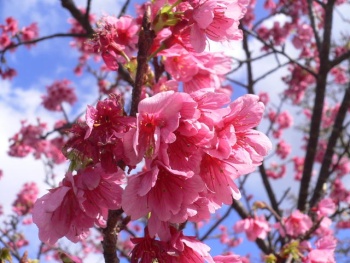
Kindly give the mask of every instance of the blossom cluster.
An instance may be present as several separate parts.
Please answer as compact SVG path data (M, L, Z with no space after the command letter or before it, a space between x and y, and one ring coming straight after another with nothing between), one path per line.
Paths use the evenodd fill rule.
M255 129L259 125L270 98L266 92L258 96L250 94L231 101L232 88L223 81L232 69L232 59L219 52L208 52L210 41L225 42L243 39L239 20L251 30L255 1L233 0L156 0L138 7L136 19L125 14L119 17L105 16L98 22L92 38L86 42L80 37L72 43L81 53L75 72L79 76L90 55L99 56L104 60L101 77L90 67L89 72L96 76L102 97L95 105L87 106L85 120L79 119L75 124L61 122L56 128L63 136L48 141L44 122L29 126L23 121L21 130L11 140L9 155L20 157L33 153L36 158L43 156L57 165L67 159L71 162L62 182L34 203L38 191L34 185L25 185L14 204L14 211L21 217L33 211L33 221L39 228L39 238L51 247L63 236L74 242L85 241L93 227L106 228L110 212L117 209L125 220L145 222L144 236L131 238L123 244L133 262L244 262L243 258L235 255L211 256L209 247L194 237L186 236L183 229L187 222L202 223L224 205L230 205L242 196L235 182L237 178L252 172L259 166L273 146L265 134ZM270 217L256 213L256 207L233 226L235 234L244 232L248 240L258 242L268 237L273 239L273 231L279 235L280 252L274 251L273 256L302 258L303 262L318 262L322 257L327 262L334 262L335 241L329 217L333 215L339 202L349 202L350 194L339 178L350 172L348 157L338 158L334 156L331 162L338 177L331 187L330 198L325 198L307 214L298 210L285 214L270 207ZM309 59L318 54L312 42L314 32L311 26L302 23L297 14L309 12L304 0L290 6L290 22L273 22L271 29L262 24L256 27L258 39L264 43L263 52L269 52L275 47L283 46L290 35L292 44L300 53L300 58ZM294 164L295 180L301 180L305 160L301 156L288 159L293 149L281 135L294 124L290 112L270 109L265 116L271 123L269 131L277 141L275 153L282 163L271 161L268 168L261 167L267 178L279 179L286 175L288 162ZM289 63L290 76L281 78L288 86L282 97L296 105L302 102L310 86L315 84L316 77L296 63ZM65 113L61 103L74 104L77 98L69 80L61 80L47 87L47 94L42 96L42 104L47 110ZM0 48L7 48L16 34L23 41L29 41L38 35L35 23L19 32L15 19L8 18L5 25L1 25ZM131 109L122 92L114 92L123 80L133 87L133 93L140 87L140 100L132 95L132 103L136 101L137 110ZM326 131L331 129L340 108L339 104L333 106L324 106L321 128ZM348 83L345 67L339 66L329 71L336 84ZM229 239L227 227L221 226L221 242L229 247L237 246L242 239ZM315 161L321 163L326 153L327 142L320 138ZM72 34L87 35L87 30L77 20L70 20ZM273 13L281 7L281 2L266 0L263 7ZM114 87L108 87L107 71L118 71L119 75ZM339 228L349 228L349 223L339 221ZM84 18L91 23L95 21L95 17L90 14ZM1 76L10 77L15 73L8 71L5 76L0 70ZM304 113L308 119L312 114L306 109ZM273 214L276 224L270 223ZM313 244L306 240L314 237ZM245 196L248 204L251 196Z
M18 42L23 43L28 47L34 45L30 41L38 37L39 33L38 27L36 23L33 23L28 26L24 27L21 30L18 25L18 21L12 17L7 17L4 24L0 24L0 52L8 48L13 45L17 44ZM0 74L1 78L6 79L11 79L18 74L17 73L16 70L5 65L3 58L0 64L4 64L4 66L0 65Z
M155 259L166 262L185 262L189 258L198 259L193 262L239 262L239 257L232 255L212 258L209 253L210 248L194 238L185 236L179 226L187 221L198 222L205 220L224 204L230 205L233 199L239 199L241 194L234 180L255 170L261 163L271 148L271 142L264 134L254 129L263 117L264 105L256 95L245 95L232 102L222 82L223 78L231 69L231 60L220 53L203 52L208 38L215 41L225 41L242 38L237 21L244 16L247 1L214 1L170 1L166 3L154 1L151 7L152 26L156 36L149 55L158 55L162 57L165 70L172 80L148 76L136 116L127 116L122 95L111 94L108 98L99 101L95 107L88 106L84 121L79 121L68 130L69 138L63 148L63 153L70 162L70 168L60 185L36 201L33 211L33 221L39 226L39 236L42 241L53 245L63 235L74 242L84 239L93 226L105 227L108 211L122 208L125 214L133 220L146 218L145 238L131 239L135 246L131 253L131 262L149 262ZM128 16L116 17L105 16L99 23L96 33L90 44L94 51L100 53L109 70L116 70L122 65L127 67L132 74L133 55L136 50L138 38L136 33L140 30L140 22ZM58 110L61 102L66 101L72 103L74 97L64 95L73 93L67 87L64 92L50 94L62 86L58 84L48 88L49 96L44 98L44 106L50 110ZM123 170L133 171L127 178ZM164 20L165 13L173 19ZM177 82L183 83L181 92ZM143 164L142 170L134 169Z

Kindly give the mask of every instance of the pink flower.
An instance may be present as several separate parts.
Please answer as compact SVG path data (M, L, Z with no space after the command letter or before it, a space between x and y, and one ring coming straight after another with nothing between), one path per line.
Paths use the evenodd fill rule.
M11 40L9 36L7 34L3 33L0 36L0 45L1 49L5 48L11 44Z
M293 118L291 114L285 111L284 111L277 116L277 120L276 120L279 126L279 129L285 129L291 127L293 124Z
M284 141L285 140L280 140L280 141L277 145L276 154L282 159L284 159L290 154L291 150L291 146Z
M254 166L260 165L263 159L272 147L271 141L262 133L252 129L258 125L261 120L264 110L264 106L262 102L259 102L259 97L255 95L244 95L230 104L231 112L224 117L221 124L217 125L224 127L233 126L236 139L232 141L235 142L232 146L232 153L236 154L235 159L244 160Z
M272 0L265 0L264 7L265 9L269 9L274 10L276 7L276 3Z
M283 220L285 227L286 233L284 231L281 226L280 228L279 226L279 230L282 236L286 234L290 236L295 237L297 237L306 233L312 226L312 221L308 215L302 213L298 210L296 210L287 218L283 218Z
M26 215L31 212L35 201L36 201L39 190L36 184L34 183L25 183L21 191L17 194L17 198L13 204L13 210L18 214L16 215L22 216Z
M198 176L194 176L192 172L182 172L170 169L158 161L154 161L150 170L130 177L123 195L122 206L125 212L134 220L146 215L148 213L154 214L161 221L170 221L180 213L186 213L186 211L181 208L187 207L195 202L199 198L199 194L203 189L204 185ZM181 216L186 220L187 216L185 214ZM153 229L149 231L153 233Z
M311 251L310 251L307 257L303 262L308 263L333 263L337 262L334 260L334 254L332 251L326 250L315 249Z
M328 216L332 215L335 211L336 210L336 206L332 199L330 198L323 198L318 204L317 209L317 213L320 217L324 216Z
M104 170L109 173L117 172L117 161L123 160L128 165L129 160L124 153L123 138L127 132L134 124L134 117L130 117L124 116L123 104L120 96L113 95L108 99L106 99L97 103L96 108L88 106L86 113L86 124L82 123L76 124L68 131L74 135L67 141L67 142L63 149L63 152L67 158L73 161L73 168L75 169L85 165L90 162L96 163L100 162ZM128 143L132 145L132 140Z
M28 26L29 27L24 27L21 31L22 35L22 39L24 42L32 40L38 37L39 35L39 30L37 24L38 23L33 23ZM28 48L29 47L34 44L27 44Z
M259 96L259 100L266 106L270 100L269 94L266 92L261 92L257 95Z
M6 25L0 25L0 28L2 28L4 32L9 33L13 36L18 32L18 21L12 17L7 17L5 21L6 21Z
M214 262L217 263L242 263L241 257L238 255L230 254L232 255L221 255L213 257Z
M60 186L50 190L50 192L37 200L33 209L33 222L39 227L39 237L41 241L52 245L60 238L65 236L73 242L77 242L86 236L90 228L94 225L95 219L86 215L80 207L80 202L75 194L76 189L73 182L73 177L68 173Z
M112 174L106 174L102 169L100 164L95 166L91 166L79 171L74 177L69 171L59 187L50 190L50 192L37 200L33 209L33 222L39 227L39 236L40 240L46 243L53 244L60 238L65 236L74 243L86 237L91 227L95 224L100 226L104 226L104 222L107 218L108 209L119 209L121 205L122 188L120 186L124 176L122 171Z
M230 100L229 96L225 93L217 92L212 88L207 88L205 89L201 89L190 94L193 99L197 102L198 106L197 106L201 114L198 121L205 123L209 128L213 128L214 124L219 123L223 116L227 115L230 111L229 107L224 108L224 105L229 104Z
M179 255L176 260L176 262L183 263L202 263L203 259L209 263L215 263L209 253L210 247L203 243L199 241L194 237L184 236L182 232L178 232L172 227L172 239L170 242L171 247L175 249Z
M260 216L262 217L247 218L239 221L234 225L234 230L237 232L245 232L249 241L254 241L258 238L263 239L265 239L270 229L269 223L266 220L264 216Z
M123 189L119 186L123 183L124 177L123 171L119 169L117 173L106 173L102 168L100 164L97 164L78 171L77 175L74 176L75 187L76 187L75 193L79 201L81 209L91 218L100 218L101 216L107 219L107 210L115 210L121 208L121 202Z
M64 102L68 103L72 105L76 102L77 98L75 93L74 88L70 87L71 83L69 80L63 79L65 80L60 81L56 81L51 85L46 87L47 91L47 95L42 96L43 101L42 103L44 107L48 110L53 111L62 111L62 103Z
M179 127L180 112L182 105L182 101L183 101L181 93L171 91L167 91L156 94L152 97L143 100L138 104L137 125L137 129L134 140L134 148L139 156L145 156L153 159L158 153L161 142L168 143L173 143L176 139L174 132Z
M109 69L114 70L118 69L118 62L124 63L132 53L136 48L136 44L138 39L137 34L139 27L133 19L129 16L123 16L119 18L111 16L105 16L99 21L98 26L95 37L92 41L93 48L95 52L101 52L104 61Z
M233 180L237 178L242 174L254 170L247 165L243 165L243 171L241 171L239 162L238 162L232 157L228 160L222 160L213 157L207 154L205 154L202 159L200 170L200 175L202 179L205 183L208 190L207 196L211 196L214 202L220 206L224 203L225 204L232 204L232 198L237 200L241 198L241 194L237 186ZM237 162L237 168L234 166Z
M330 235L327 235L317 240L315 244L317 249L311 250L309 254L307 256L305 260L306 263L334 263L336 262L334 258L334 249L335 251L337 241L334 237Z
M167 253L169 249L167 243L157 240L153 237L152 239L148 233L148 229L146 227L145 232L145 237L141 238L132 238L131 241L135 245L131 252L131 263L148 263L156 261L161 262L167 262L171 263L173 259L172 259L171 255Z
M295 48L300 49L307 45L310 41L313 36L313 32L311 26L310 26L307 24L301 24L303 25L298 25L296 34L292 40L292 42Z
M222 0L218 1L214 0L204 1L191 1L191 5L193 6L193 19L194 23L191 28L190 40L193 47L197 52L201 52L205 49L206 43L206 37L215 41L238 40L242 40L242 32L238 29L239 21L243 16L246 10L247 2L245 1L236 1Z
M43 155L45 156L56 164L61 163L65 160L61 153L61 145L59 139L55 138L51 140L46 140L42 138L47 126L46 123L41 123L39 119L37 125L27 125L23 120L21 124L22 126L19 132L14 135L10 140L11 143L9 152L7 153L11 156L20 157L26 157L29 153L33 153L34 157L37 159Z

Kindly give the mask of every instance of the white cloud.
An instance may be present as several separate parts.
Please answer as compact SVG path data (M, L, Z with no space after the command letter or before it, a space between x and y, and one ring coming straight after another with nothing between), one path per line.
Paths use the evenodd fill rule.
M3 205L5 214L9 214L12 202L15 200L17 194L20 190L25 182L36 181L41 189L41 196L48 187L42 182L45 177L45 173L43 163L39 160L35 160L31 155L25 158L15 158L8 156L7 152L9 148L9 138L19 131L21 126L19 121L25 120L29 123L35 124L38 116L40 116L41 120L51 125L55 122L55 117L47 113L40 105L41 101L40 97L41 93L35 89L24 90L20 88L12 86L10 82L1 80L0 83L0 125L1 129L0 136L0 169L3 170L3 176L0 182L1 204Z

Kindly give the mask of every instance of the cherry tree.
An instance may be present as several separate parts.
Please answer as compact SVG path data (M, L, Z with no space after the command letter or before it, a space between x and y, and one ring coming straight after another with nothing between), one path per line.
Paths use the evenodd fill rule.
M343 262L349 255L349 241L345 237L350 225L350 190L348 186L350 171L350 95L349 66L350 52L347 14L350 10L350 2L345 0L250 1L246 0L156 0L142 3L124 2L118 15L105 14L101 16L94 14L91 0L80 6L72 0L60 0L61 8L70 15L67 32L59 30L43 36L37 24L19 25L15 14L9 14L0 24L0 74L4 83L20 77L8 58L24 48L39 49L41 44L63 39L68 41L64 47L79 55L72 70L78 79L91 78L97 94L92 101L84 101L81 108L76 106L83 98L76 83L68 78L52 80L42 95L40 107L56 118L53 124L38 117L36 124L21 120L19 131L9 138L7 154L19 162L30 156L43 162L45 170L43 181L48 191L40 191L39 182L27 181L12 204L12 213L1 213L0 262L37 262L34 260L60 262L89 262L97 259L106 263L133 262ZM37 229L35 236L28 234L32 228ZM5 169L0 178L10 176ZM75 106L78 110L69 112Z

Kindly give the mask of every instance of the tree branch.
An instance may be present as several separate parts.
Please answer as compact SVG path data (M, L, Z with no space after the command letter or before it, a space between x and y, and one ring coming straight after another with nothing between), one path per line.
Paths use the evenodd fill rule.
M348 50L348 51L342 54L338 57L331 61L330 62L330 67L332 68L336 66L345 60L350 58L350 50Z
M155 32L151 29L150 18L150 8L151 7L147 6L143 19L142 23L142 27L139 36L138 47L139 49L137 57L137 70L135 80L135 84L132 91L132 102L130 116L136 116L140 99L142 88L144 81L144 76L146 72L147 68L147 63L149 51L155 37Z
M315 23L315 18L312 5L313 0L307 0L308 8L309 17L311 24L311 25L315 38L318 52L322 51L321 50L321 43L319 35L318 35Z
M107 225L105 229L103 229L103 235L104 237L102 242L104 259L105 259L105 263L118 263L120 262L118 258L116 253L117 249L117 235L118 231L117 231L116 227L121 215L122 215L123 211L124 210L120 209L118 210L109 210L108 213Z
M308 195L308 191L318 142L323 109L327 83L327 76L330 69L329 64L329 57L333 19L333 9L335 0L331 0L327 2L324 20L325 23L324 28L323 41L320 54L320 63L319 72L317 75L317 79L315 91L316 95L314 100L314 104L309 134L309 138L306 150L306 154L304 164L303 173L300 185L298 199L298 210L305 211Z
M230 206L223 216L218 220L215 223L203 236L203 237L198 240L203 241L217 228L218 225L228 217L232 209L232 206Z
M275 48L274 45L268 43L253 32L249 30L243 28L243 31L253 36L257 39L263 44L275 52L275 53L283 55L284 57L288 59L290 63L293 63L297 65L309 73L316 78L317 78L317 73L312 70L309 68L299 63L297 60L293 59L287 54L282 50L282 51Z
M65 33L57 33L55 34L54 34L42 37L28 41L20 42L13 44L10 45L6 47L2 50L0 50L0 53L4 53L8 50L18 47L22 45L32 44L40 42L44 40L50 39L58 37L85 37L85 38L89 36L87 34L83 34Z
M243 31L243 42L243 47L247 60L246 64L247 66L247 72L248 82L247 87L248 93L253 94L255 94L253 87L254 83L253 78L252 66L251 61L251 53L249 49L248 42L247 32L245 31ZM243 30L243 28L242 24L241 26L240 24L240 28Z
M124 3L124 4L118 16L119 18L125 14L126 12L127 7L129 6L130 0L126 0Z
M76 6L73 0L61 0L61 5L68 10L71 14L82 26L86 31L88 35L92 35L94 32L94 31L89 21L89 18L84 15Z
M342 126L345 119L346 113L350 106L350 82L349 85L345 92L343 99L335 120L332 131L331 135L328 141L327 147L322 163L318 179L314 193L310 201L310 207L314 207L322 196L322 190L324 183L326 183L330 176L329 169L332 163L332 158L334 153L334 149L337 141L341 134L342 130Z
M265 170L264 164L263 164L259 166L259 168L260 174L265 188L268 195L269 199L271 203L272 209L280 216L281 216L277 200L270 183ZM276 218L277 220L277 217Z

